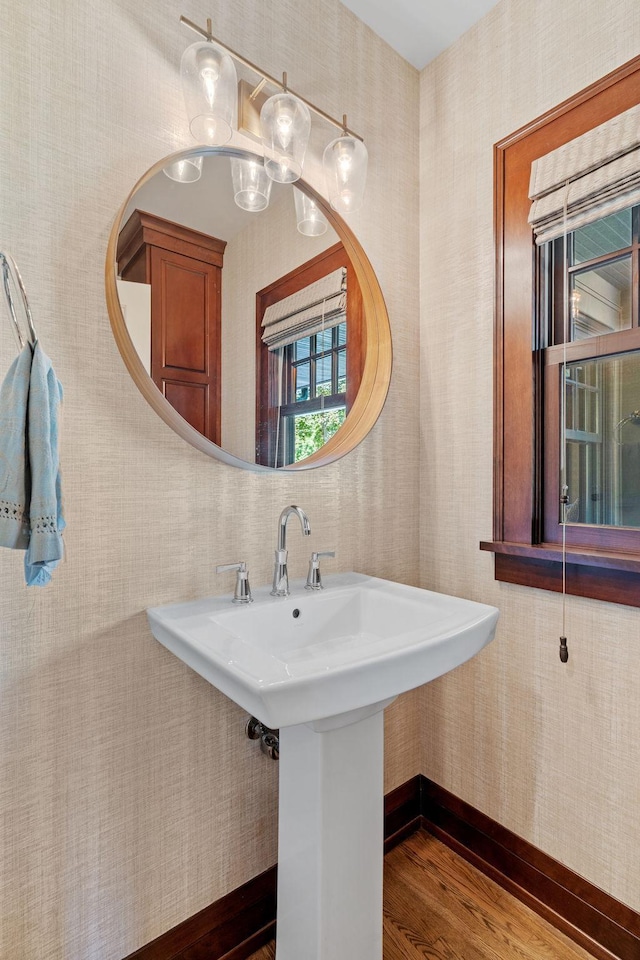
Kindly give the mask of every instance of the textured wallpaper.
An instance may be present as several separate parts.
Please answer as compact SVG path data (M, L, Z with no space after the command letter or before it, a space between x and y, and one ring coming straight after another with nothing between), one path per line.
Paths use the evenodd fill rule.
M480 657L422 691L425 735L423 769L428 776L635 909L640 909L640 875L637 852L640 847L640 610L575 598L566 600L566 622L570 659L565 667L558 658L558 638L562 630L562 600L557 594L494 582L492 555L478 551L479 540L492 538L493 144L639 53L640 45L640 7L629 0L604 5L598 1L501 0L481 22L427 68L421 76L421 572L424 585L496 604L502 610L497 639Z
M43 344L65 388L62 452L67 558L45 590L24 588L21 555L1 551L0 570L0 957L15 960L118 960L276 862L277 769L243 735L245 715L151 638L144 611L150 605L229 591L233 582L214 573L216 563L246 558L254 584L269 582L279 512L289 502L306 509L313 529L308 546L291 530L291 574L304 575L309 549L336 549L337 557L325 569L356 570L415 583L418 577L419 426L418 421L418 75L335 0L160 2L56 0L18 9L15 0L0 0L2 73L0 246L17 257ZM179 56L195 36L178 24L181 13L202 24L211 15L218 36L275 75L287 69L292 86L336 116L345 112L370 149L367 207L352 223L378 274L390 313L394 343L394 377L386 407L368 439L342 462L298 476L255 476L209 459L182 441L152 412L129 377L111 335L102 286L107 239L117 208L144 170L169 152L190 144L179 85ZM387 711L387 790L418 773L417 696L407 696ZM5 321L0 329L0 369L3 375L15 349ZM322 142L335 135L329 126L313 135Z

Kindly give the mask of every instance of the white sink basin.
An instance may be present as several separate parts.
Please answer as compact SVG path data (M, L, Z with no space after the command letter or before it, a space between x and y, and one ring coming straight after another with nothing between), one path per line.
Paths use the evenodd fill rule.
M167 648L227 696L272 729L311 722L317 731L343 725L379 709L399 694L432 680L471 658L494 637L499 610L486 605L354 573L326 576L322 592L305 591L303 581L293 582L289 598L271 598L268 586L255 591L252 605L233 605L230 597L215 597L147 610L153 635Z

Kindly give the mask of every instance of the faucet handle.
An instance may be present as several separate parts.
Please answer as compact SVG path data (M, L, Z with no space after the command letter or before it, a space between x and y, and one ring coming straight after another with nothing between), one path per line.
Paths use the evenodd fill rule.
M248 576L248 572L246 562L241 561L233 563L216 565L216 573L231 571L237 571L235 590L232 602L244 604L249 603L253 601Z
M320 565L320 557L335 557L335 551L321 551L319 552L312 552L309 564L308 574L305 589L310 590L318 590L323 589L321 578Z

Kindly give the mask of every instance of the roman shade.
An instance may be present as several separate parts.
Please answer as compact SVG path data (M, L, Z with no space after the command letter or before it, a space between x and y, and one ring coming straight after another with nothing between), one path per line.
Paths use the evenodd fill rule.
M537 245L561 236L565 229L571 231L621 210L640 201L640 106L635 106L532 162L529 197L533 201L528 220L532 226Z
M337 325L345 319L346 301L346 269L340 268L295 293L267 307L262 320L262 339L269 350L273 351L306 337Z

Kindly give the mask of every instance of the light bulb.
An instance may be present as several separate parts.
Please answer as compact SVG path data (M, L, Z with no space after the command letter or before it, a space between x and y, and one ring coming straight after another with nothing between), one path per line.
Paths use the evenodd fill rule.
M209 68L202 71L201 76L203 81L203 85L206 98L210 105L213 106L215 99L216 82L219 76L218 72Z
M352 157L345 151L339 155L338 160L338 165L341 172L343 176L347 176L352 166Z
M220 55L211 44L207 44L198 51L197 60L200 70L200 78L204 95L210 107L213 107L216 96L216 86L220 76Z
M292 133L293 123L293 119L289 111L285 112L281 112L276 121L276 125L278 140L283 149L286 150L290 144Z

